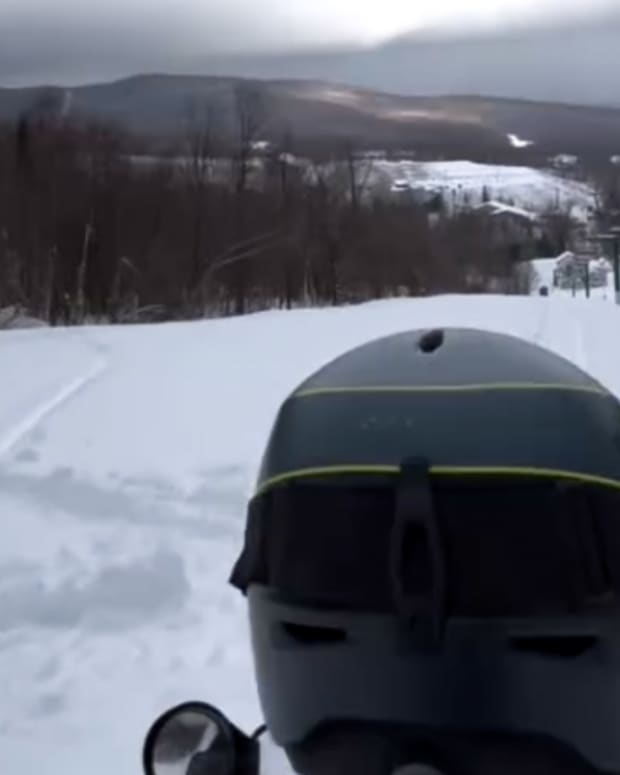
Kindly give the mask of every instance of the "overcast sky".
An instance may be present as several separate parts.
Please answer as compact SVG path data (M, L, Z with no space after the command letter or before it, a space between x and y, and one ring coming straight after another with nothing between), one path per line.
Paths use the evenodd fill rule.
M373 45L399 35L430 27L442 29L489 28L581 14L585 5L590 13L618 6L619 0L104 0L0 0L0 85L11 85L59 81L77 83L147 71L182 70L185 63L213 54L267 52L328 45Z

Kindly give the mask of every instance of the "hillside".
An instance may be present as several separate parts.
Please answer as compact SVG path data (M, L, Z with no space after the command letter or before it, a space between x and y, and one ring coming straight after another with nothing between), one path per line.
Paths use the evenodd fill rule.
M505 202L513 202L516 206L541 214L556 207L569 212L578 222L585 223L595 206L596 200L594 190L587 184L543 170L526 167L477 164L467 161L427 162L403 161L396 162L379 160L374 161L368 175L368 187L378 191L389 181L392 185L398 181L406 181L414 189L420 188L441 193L448 209L482 204L484 194L493 199Z
M421 152L445 152L451 157L484 159L485 155L501 154L508 163L540 158L551 153L567 153L608 155L620 153L620 109L578 106L541 102L462 96L428 97L408 97L318 81L286 80L248 82L260 96L264 117L262 133L268 139L280 139L288 130L295 138L350 139L376 147L413 148ZM13 89L0 89L0 119L14 120L22 112L43 101L62 114L111 120L134 131L155 134L182 132L192 108L214 107L222 132L232 133L235 119L234 94L242 80L228 77L145 75L112 82L65 89L60 87ZM511 148L508 134L514 134L533 142L528 148Z

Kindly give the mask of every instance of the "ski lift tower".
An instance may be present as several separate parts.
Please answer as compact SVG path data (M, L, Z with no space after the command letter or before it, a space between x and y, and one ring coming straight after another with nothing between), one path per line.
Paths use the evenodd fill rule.
M599 243L603 247L611 245L612 253L614 280L615 303L620 305L620 226L612 226L605 232L593 235L592 240Z

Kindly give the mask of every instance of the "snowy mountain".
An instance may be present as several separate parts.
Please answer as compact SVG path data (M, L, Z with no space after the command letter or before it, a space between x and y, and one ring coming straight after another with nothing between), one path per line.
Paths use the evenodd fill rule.
M243 599L226 582L242 540L245 501L251 490L262 449L281 400L302 380L329 359L368 340L397 331L442 325L469 326L509 333L540 344L571 359L620 396L620 370L615 353L620 311L602 300L567 299L560 293L548 299L509 297L446 297L378 302L347 308L264 313L236 319L151 326L44 329L0 332L1 397L0 402L0 509L4 519L0 554L0 668L0 771L12 775L44 774L137 775L143 732L157 713L179 700L203 698L217 704L247 730L260 720L252 673ZM266 775L282 772L281 764L267 770Z

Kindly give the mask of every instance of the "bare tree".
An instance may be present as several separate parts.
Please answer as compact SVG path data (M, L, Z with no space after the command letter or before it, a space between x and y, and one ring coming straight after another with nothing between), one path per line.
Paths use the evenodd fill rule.
M235 89L234 98L237 139L237 147L235 157L235 190L238 196L242 195L247 187L251 160L255 146L260 136L260 132L266 120L266 108L263 96L255 86L242 81Z
M483 291L506 287L511 258L507 244L493 245L483 214L437 212L430 218L429 207L375 188L372 160L358 157L352 143L325 142L307 164L294 155L290 133L256 159L256 143L263 138L268 117L262 98L246 83L237 91L235 145L226 147L214 104L195 104L183 138L183 164L172 158L137 160L134 155L151 148L149 141L126 137L113 127L87 124L71 118L56 123L29 119L11 127L0 127L0 305L18 305L55 323L80 323L93 317L115 321L189 318L200 315L238 313L277 305L332 304L406 294ZM250 172L255 164L263 169L261 185L255 185Z
M570 210L570 206L565 209L559 209L553 208L544 213L542 217L543 229L543 241L547 249L552 255L556 255L571 249L572 250L578 224L572 216Z
M189 105L186 139L186 157L184 161L184 169L188 187L189 207L191 215L189 268L186 285L187 302L193 314L200 314L205 302L205 288L204 283L205 269L209 261L207 241L210 218L209 199L217 164L216 151L218 137L215 106L208 102Z
M247 199L249 174L253 152L266 117L266 109L262 95L254 85L242 81L236 88L234 94L237 137L237 146L233 162L235 202L234 207L234 242L242 241L248 237L248 204ZM246 306L246 292L247 288L246 265L236 262L231 274L235 290L234 312L242 315Z

